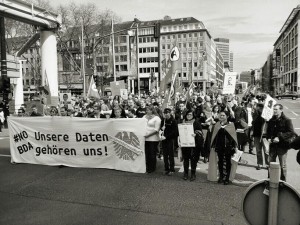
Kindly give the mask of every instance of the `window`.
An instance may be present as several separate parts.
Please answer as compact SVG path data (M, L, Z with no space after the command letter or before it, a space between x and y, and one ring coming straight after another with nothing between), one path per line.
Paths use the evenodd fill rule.
M167 49L170 49L170 44L168 44L167 47Z
M186 48L186 43L183 43L183 47Z
M120 39L120 43L126 43L126 40L127 42L126 36L121 36Z
M178 77L181 77L181 73L178 73Z
M128 71L127 66L128 65L120 65L120 71Z
M171 36L174 38L172 39L176 39L176 35Z
M167 35L167 39L169 40L170 39L170 35Z
M197 67L197 62L194 62L194 67Z
M185 72L184 71L183 76L185 79L187 74Z
M185 67L186 69L187 63L184 62L183 65L184 69Z
M189 46L190 49L192 47L192 43L190 41Z
M189 38L193 37L192 36L191 32L190 34L189 32Z
M197 77L197 72L194 72L194 77Z
M184 29L187 29L189 27L186 25L184 25Z
M194 33L194 37L197 37L199 35L196 33Z
M203 72L200 71L200 76L203 76Z
M186 38L186 34L183 34L183 38Z
M127 55L121 55L120 58L120 62L126 62L127 60Z
M119 52L119 48L117 47L115 47L115 53L118 53Z

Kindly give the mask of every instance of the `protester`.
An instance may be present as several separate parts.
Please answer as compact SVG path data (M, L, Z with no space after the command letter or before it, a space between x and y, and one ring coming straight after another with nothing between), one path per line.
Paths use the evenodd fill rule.
M147 119L147 129L145 137L145 146L146 166L146 171L147 173L151 173L155 171L156 169L156 153L158 149L159 139L160 141L159 135L159 131L161 127L161 120L158 115L154 107L152 106L147 106L146 109L146 114L142 117L146 119Z
M1 106L0 108L0 134L2 131L2 126L4 123L4 118L5 120L4 115L3 109Z
M237 137L234 124L228 121L229 116L229 112L224 110L220 112L220 118L219 116L220 121L215 124L213 129L211 141L211 147L214 148L217 153L218 157L218 164L219 176L218 183L224 183L224 185L228 185L229 181L231 166L231 158L236 151L237 143Z
M146 113L146 104L144 99L141 99L139 103L141 105L137 108L136 113L136 117L138 118L142 118Z
M164 159L165 175L172 175L175 171L174 150L175 152L175 140L177 139L178 135L178 129L176 121L171 113L171 109L169 108L165 108L163 114L164 112L164 118L162 122L162 134L161 138L162 142L163 155Z
M32 113L30 115L31 117L42 116L44 116L42 114L38 112L37 107L38 106L34 105L32 107Z
M196 146L194 147L181 147L183 160L184 172L183 179L186 180L188 179L189 165L191 165L191 174L190 181L194 181L196 178L196 170L197 164L199 160L200 154L201 149L203 145L203 137L202 128L200 122L196 120L192 111L193 110L188 110L185 117L184 122L185 123L189 124L193 124L194 133L191 135L195 138L195 142Z
M287 177L287 153L290 146L284 141L295 134L292 122L283 112L283 106L280 104L275 104L273 108L273 117L269 120L268 124L267 133L267 139L270 143L269 150L269 162L276 162L276 158L278 157L281 169L281 173L280 178L281 180L286 181Z
M264 106L263 104L259 103L256 108L257 114L256 118L252 121L252 125L254 141L254 145L256 150L257 161L257 165L256 169L259 170L260 170L263 165L263 158L265 159L265 163L267 166L269 165L267 152L266 151L266 147L263 142L263 138L265 138L263 132L266 125L265 119L261 117Z

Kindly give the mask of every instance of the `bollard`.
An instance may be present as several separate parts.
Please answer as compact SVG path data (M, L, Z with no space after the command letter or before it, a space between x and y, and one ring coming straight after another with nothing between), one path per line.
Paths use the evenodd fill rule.
M270 175L269 184L269 195L268 214L268 225L277 225L277 220L278 202L278 194L279 188L278 190L279 185L280 173L280 167L279 163L275 162L271 162L270 164L269 171Z

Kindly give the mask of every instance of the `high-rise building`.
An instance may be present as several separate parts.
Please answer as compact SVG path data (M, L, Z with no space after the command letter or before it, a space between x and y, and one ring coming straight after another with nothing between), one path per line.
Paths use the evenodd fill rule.
M232 71L232 68L230 62L230 40L225 38L215 38L214 40L222 56L223 56L224 64L227 64L229 66L229 70Z
M230 71L234 71L233 59L234 55L233 52L230 52L230 62L229 60Z

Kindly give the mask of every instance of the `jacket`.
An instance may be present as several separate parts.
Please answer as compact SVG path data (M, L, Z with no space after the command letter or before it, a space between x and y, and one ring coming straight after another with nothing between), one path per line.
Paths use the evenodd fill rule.
M293 126L291 119L287 118L283 112L279 118L278 119L275 115L270 119L268 123L267 134L267 139L271 139L271 140L278 136L280 142L276 143L271 143L270 148L275 147L284 155L289 148L289 146L284 141L284 137L287 137L292 135L295 134Z
M170 119L164 119L162 122L162 127L164 127L163 134L165 136L166 140L175 139L178 137L178 128L177 123L173 116L171 116Z

